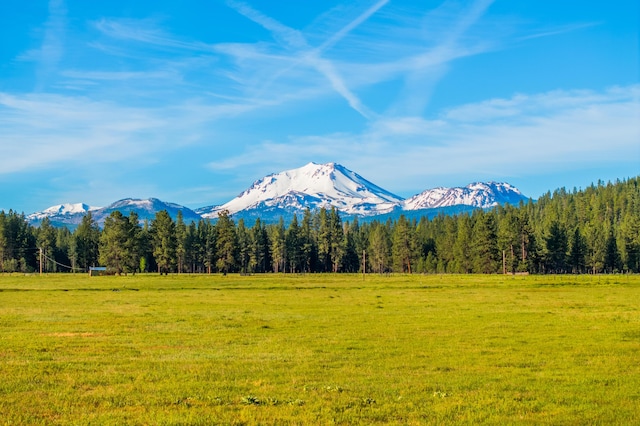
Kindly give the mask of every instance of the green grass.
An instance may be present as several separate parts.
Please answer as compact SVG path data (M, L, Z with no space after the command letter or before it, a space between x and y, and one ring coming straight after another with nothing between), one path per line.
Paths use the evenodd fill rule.
M165 276L90 277L66 275L31 276L0 275L0 424L552 424L640 424L640 276L366 276L351 275Z

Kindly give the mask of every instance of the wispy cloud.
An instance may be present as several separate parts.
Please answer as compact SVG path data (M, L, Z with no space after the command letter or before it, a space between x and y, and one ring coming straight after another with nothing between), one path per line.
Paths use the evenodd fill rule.
M425 26L425 32L429 33L440 30L440 23L443 19L449 21L449 26L437 35L438 42L417 55L412 56L409 60L405 62L407 68L404 77L404 88L395 103L390 109L390 114L405 115L421 115L430 101L431 93L436 84L448 72L448 64L453 60L474 53L480 53L487 50L486 46L475 52L462 43L462 38L476 22L480 20L494 0L476 0L469 7L462 7L456 2L447 1L437 9L428 14ZM432 24L436 28L429 28Z
M588 23L579 23L546 28L544 29L537 29L526 35L519 37L518 40L522 41L539 38L546 37L554 36L584 29L600 25L600 23L596 22L592 22Z
M4 174L68 163L72 163L82 165L85 159L95 153L92 162L109 162L133 155L138 155L148 149L137 140L142 134L161 132L163 121L147 111L86 99L52 95L33 94L20 96L0 93L0 139L4 141L0 146L0 171ZM24 155L25 147L29 147L28 151L29 155Z
M304 65L312 67L321 74L330 82L331 86L339 95L343 97L352 108L366 118L371 118L372 113L353 92L349 87L332 62L321 55L325 50L338 42L352 30L364 22L379 9L386 4L389 0L381 0L366 10L359 16L335 33L320 46L315 48L310 46L303 34L299 31L286 26L243 3L229 0L228 4L242 14L271 32L279 43L288 50L293 50L291 65L287 69ZM272 81L285 71L279 71L268 80Z
M34 90L37 92L43 91L50 82L52 75L56 73L57 68L65 50L66 15L67 11L64 0L50 0L48 6L48 18L44 25L42 43L39 49L30 50L20 55L19 60L32 61L37 62L36 73L36 77Z
M404 87L394 99L389 99L387 114L404 115L417 115L423 111L430 98L429 92L448 70L448 64L459 58L480 54L495 48L495 42L488 38L467 37L469 30L483 17L493 0L477 0L468 5L448 1L436 10L427 12L418 19L406 11L395 10L389 1L381 0L368 7L349 20L332 16L330 12L320 17L328 22L325 26L317 25L305 32L289 27L243 3L232 1L227 3L244 16L271 32L277 45L261 44L228 44L216 47L218 51L235 58L237 68L232 76L252 96L273 99L283 93L294 92L301 87L320 86L320 81L310 71L322 76L333 92L341 96L350 107L369 120L376 119L378 114L366 106L357 92L382 83L399 79L404 81ZM380 19L372 20L375 14L381 14ZM316 40L316 46L311 46L310 39Z
M368 176L392 190L407 195L429 186L433 179L447 180L453 184L465 184L468 179L494 178L501 176L529 176L563 167L566 171L603 164L638 164L640 160L640 125L636 119L640 114L640 85L613 87L604 91L556 91L538 94L522 94L506 99L497 99L453 108L432 119L417 117L384 118L372 123L367 130L359 134L334 134L300 137L281 142L268 141L241 155L209 164L215 170L258 166L276 170L297 166L313 159L317 161L338 161Z
M218 95L238 99L239 104L258 106L284 105L321 98L332 92L344 99L347 105L368 120L376 120L378 114L366 105L357 92L384 82L400 79L405 80L405 89L394 99L389 99L389 112L398 115L417 114L428 101L429 91L446 72L449 63L459 58L484 53L491 43L461 41L463 36L482 16L492 1L479 0L464 8L455 2L448 2L422 19L416 19L405 11L395 11L389 0L380 0L363 9L343 15L331 10L317 19L326 21L326 25L317 25L306 32L290 27L242 2L228 1L228 5L240 14L270 32L276 43L226 43L210 44L175 36L165 30L157 19L99 19L93 25L105 39L88 44L109 53L141 61L146 55L140 49L169 50L189 64L195 53L200 58L211 58L201 72L209 72L209 82L225 90ZM97 80L116 82L139 78L149 82L164 76L177 82L184 88L181 81L188 69L161 62L146 71L67 70L62 74L70 80L63 83L69 88L82 89ZM381 19L371 19L384 11ZM359 52L369 52L360 58Z
M93 23L96 29L106 36L130 42L133 41L158 48L176 50L196 52L213 52L214 46L209 44L197 41L193 41L181 40L167 33L161 29L156 21L151 19L144 20L122 19L109 19L103 18Z

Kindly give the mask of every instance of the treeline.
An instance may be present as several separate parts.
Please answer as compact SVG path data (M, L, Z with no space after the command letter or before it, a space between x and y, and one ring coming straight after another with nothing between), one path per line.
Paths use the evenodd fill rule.
M104 265L116 273L154 272L169 273L360 272L365 268L367 272L434 273L589 273L640 272L640 198L639 177L606 184L600 182L581 191L561 189L547 193L535 202L521 203L518 207L509 205L452 216L441 215L431 219L409 220L404 216L383 222L343 221L335 209L312 212L308 210L288 223L264 224L258 219L249 226L241 219L236 222L224 211L215 223L205 220L186 224L180 215L174 221L166 211L159 212L151 222L140 223L135 212L126 217L116 210L106 219L102 231L88 213L73 233L66 228L53 228L46 218L39 227L30 226L23 216L12 211L0 213L0 270L5 272L22 271L85 271L91 266Z

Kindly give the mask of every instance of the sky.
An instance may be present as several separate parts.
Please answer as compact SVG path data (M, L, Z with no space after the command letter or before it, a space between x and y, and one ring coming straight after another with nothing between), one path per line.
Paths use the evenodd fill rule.
M509 182L532 199L560 187L571 189L640 175L640 7L637 0L447 0L274 1L270 0L152 0L93 2L81 0L0 1L0 210L30 213L58 204L83 202L100 208L122 198L156 198L194 208L225 203L265 175L316 163L337 162L403 198L430 188L461 186L477 181Z

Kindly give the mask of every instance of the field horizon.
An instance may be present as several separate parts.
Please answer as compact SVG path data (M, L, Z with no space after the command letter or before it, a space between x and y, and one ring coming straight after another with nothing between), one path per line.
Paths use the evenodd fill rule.
M401 275L315 274L141 275L90 277L84 274L12 275L0 275L0 401L0 415L4 424L330 424L629 424L640 423L640 364L640 275Z

